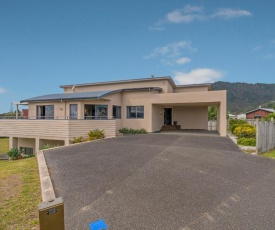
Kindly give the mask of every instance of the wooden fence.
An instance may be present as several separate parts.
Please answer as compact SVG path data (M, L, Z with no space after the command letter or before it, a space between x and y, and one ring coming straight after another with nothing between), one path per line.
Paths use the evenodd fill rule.
M266 122L260 121L256 121L256 153L259 154L269 151L275 148L275 125L273 119L272 121Z

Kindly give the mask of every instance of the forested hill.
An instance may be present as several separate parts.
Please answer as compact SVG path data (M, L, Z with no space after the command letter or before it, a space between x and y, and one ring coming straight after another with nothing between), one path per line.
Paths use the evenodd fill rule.
M275 84L265 84L259 83L255 84L243 83L238 83L223 82L219 81L212 84L212 90L227 90L227 109L231 114L235 114L244 113L259 107L259 106L266 107L274 108L275 103L268 103L271 101L275 101Z

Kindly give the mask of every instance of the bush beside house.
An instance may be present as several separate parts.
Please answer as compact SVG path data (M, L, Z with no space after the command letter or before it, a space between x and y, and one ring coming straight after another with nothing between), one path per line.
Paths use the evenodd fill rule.
M256 146L256 127L248 124L246 121L242 120L235 119L231 119L229 122L229 130L238 138L237 140L237 144L247 146Z

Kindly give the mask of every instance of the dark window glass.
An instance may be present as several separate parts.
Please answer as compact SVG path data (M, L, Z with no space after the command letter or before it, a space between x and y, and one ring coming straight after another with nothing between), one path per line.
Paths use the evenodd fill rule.
M127 106L127 118L140 119L144 118L144 106Z
M113 106L113 118L117 119L121 119L121 106Z
M24 152L22 153L28 155L33 155L33 148L24 147L20 147L20 150Z
M47 105L43 106L37 106L37 118L40 119L54 119L54 105Z

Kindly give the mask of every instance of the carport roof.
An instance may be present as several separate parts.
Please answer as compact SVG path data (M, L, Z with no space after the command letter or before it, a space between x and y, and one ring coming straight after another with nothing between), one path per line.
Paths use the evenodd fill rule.
M142 91L155 90L162 91L162 88L156 87L147 87L145 88L130 88L115 90L96 91L86 92L77 92L71 93L53 94L45 95L31 98L19 101L21 102L19 103L32 102L36 102L55 101L63 101L82 100L97 99L101 99L109 95L125 91Z

